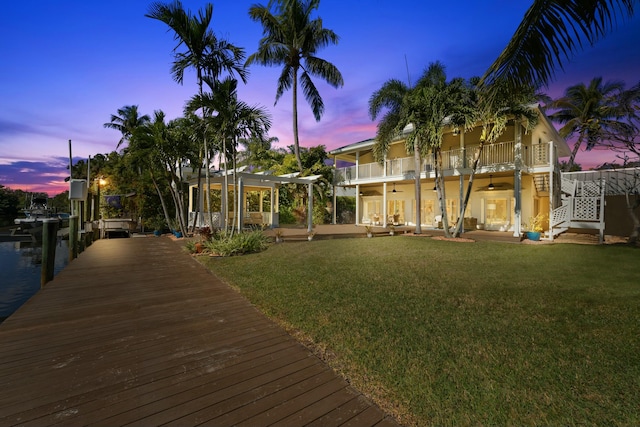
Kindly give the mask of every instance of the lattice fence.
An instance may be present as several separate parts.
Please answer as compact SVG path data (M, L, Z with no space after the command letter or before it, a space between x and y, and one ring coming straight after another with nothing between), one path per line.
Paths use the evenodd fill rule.
M577 221L600 221L600 207L601 199L598 195L598 197L576 197L574 200L574 207L573 211L572 220Z

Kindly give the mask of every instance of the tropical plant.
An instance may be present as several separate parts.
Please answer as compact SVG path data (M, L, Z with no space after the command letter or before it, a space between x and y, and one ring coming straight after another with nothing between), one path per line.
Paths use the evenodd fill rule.
M615 81L603 82L602 77L596 77L587 85L581 83L568 87L563 96L553 101L548 107L556 112L550 114L550 118L563 126L558 130L562 137L569 138L575 135L577 139L573 147L568 163L570 168L574 163L576 155L581 146L586 142L586 150L589 151L593 148L610 132L606 131L620 128L621 123L618 119L621 114L617 107L618 101L624 90L624 83Z
M421 234L421 191L420 174L422 167L422 160L429 152L435 156L436 186L442 212L446 212L446 198L441 170L441 146L445 119L454 116L459 123L472 123L472 109L468 108L468 103L463 101L468 97L469 87L463 80L458 78L447 82L444 66L439 62L431 63L413 88L398 80L392 79L383 84L382 88L372 94L369 101L369 114L373 120L386 108L386 112L379 122L373 153L376 160L382 164L392 141L401 136L405 138L406 151L414 155L416 215L416 234ZM449 233L445 214L443 220L445 234Z
M548 219L547 215L542 213L540 213L535 216L530 218L528 222L527 229L532 232L538 232L538 233L543 231L543 226Z
M180 0L170 3L152 2L145 16L165 23L174 33L174 38L178 43L174 49L174 61L171 71L175 81L182 84L184 77L184 71L189 68L195 68L199 95L203 96L203 77L209 77L211 81L216 81L223 72L232 75L236 74L246 83L246 71L242 63L244 59L244 50L235 46L224 39L219 39L209 28L212 19L213 7L210 3L206 4L203 10L199 10L197 16L192 15L190 11L185 11ZM203 150L205 162L206 185L207 189L205 197L209 214L209 222L212 226L213 219L210 207L210 155L206 130L203 128ZM177 49L184 44L185 52L178 52ZM204 106L202 106L202 118L206 119Z
M244 138L239 140L240 144L245 148L238 153L238 165L247 165L251 171L267 171L277 165L281 164L286 152L284 149L274 147L273 144L278 142L278 137L271 137L263 139L253 137L249 138Z
M237 79L227 78L220 82L214 82L208 78L203 79L210 87L212 92L205 92L192 98L187 105L186 110L191 111L195 108L203 108L210 123L217 135L217 139L222 142L221 155L225 160L225 169L229 171L228 164L230 159L232 163L234 198L233 202L234 210L237 203L236 186L236 163L238 140L249 138L265 139L271 124L270 114L263 108L249 105L238 99L237 92ZM221 210L225 215L225 227L227 223L226 216L228 208L224 205Z
M548 84L558 68L562 69L563 63L584 47L584 41L591 45L602 38L616 26L619 17L632 16L638 2L634 0L534 0L507 46L486 72L483 78L483 84L488 85L491 93L492 88L505 87L509 90L525 87L538 88Z
M220 256L231 256L259 252L268 248L269 240L261 230L254 230L252 231L233 233L227 233L223 232L218 234L214 239L204 242L204 246L212 252Z
M331 44L337 44L339 38L333 31L323 27L323 21L319 18L311 19L312 13L318 9L320 0L272 0L266 5L253 5L249 10L249 15L252 20L261 24L263 28L263 37L260 41L257 52L248 57L246 64L256 63L266 66L284 66L277 83L276 104L285 91L292 88L293 129L295 154L300 173L303 169L299 148L298 113L297 101L299 80L305 98L310 105L316 121L320 121L325 106L319 92L312 80L312 76L321 78L335 88L343 86L343 77L335 65L316 56L318 50Z
M480 144L475 151L465 195L460 205L460 211L456 225L452 234L456 238L462 231L464 227L464 215L468 205L473 186L475 174L485 145L493 143L503 134L509 123L513 123L514 127L523 126L526 131L531 131L538 122L538 117L536 99L540 97L532 91L530 87L523 87L516 90L507 91L505 87L495 87L490 99L485 88L475 85L470 97L460 100L464 105L468 103L471 107L470 112L464 109L461 111L468 114L461 118L472 119L472 121L466 120L466 129L474 121L473 126L477 125L481 126ZM454 124L461 119L454 114L450 119ZM473 84L477 83L477 79L473 78Z
M117 115L112 114L111 117L110 122L104 123L104 127L116 130L121 132L122 136L117 145L116 150L124 143L129 141L135 129L149 122L151 118L147 115L139 116L138 105L129 105L117 110Z
M614 96L613 99L608 100L607 104L614 112L615 117L613 119L606 121L606 126L600 127L601 137L597 143L598 148L604 148L621 154L620 158L626 163L630 162L626 155L631 152L640 158L640 82L630 89L621 91Z
M169 211L160 186L160 179L164 177L167 171L162 149L169 145L169 131L165 119L165 114L160 110L156 110L152 121L145 125L137 128L132 135L128 149L125 155L133 158L133 163L144 169L149 174L160 201L166 224L170 224L171 218ZM185 232L184 228L181 227L181 232Z

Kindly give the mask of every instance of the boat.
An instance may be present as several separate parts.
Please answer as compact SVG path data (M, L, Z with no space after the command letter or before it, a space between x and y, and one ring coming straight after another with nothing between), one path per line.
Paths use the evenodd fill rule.
M16 218L13 222L19 227L12 229L11 235L29 235L35 240L41 240L42 236L43 220L53 218L61 220L60 216L55 211L55 209L49 207L47 203L47 199L43 197L33 197L32 195L30 205L28 208L23 209L23 213L26 217Z

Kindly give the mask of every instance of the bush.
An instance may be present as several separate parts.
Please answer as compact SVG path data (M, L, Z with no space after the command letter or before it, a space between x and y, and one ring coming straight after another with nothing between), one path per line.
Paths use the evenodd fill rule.
M259 230L245 232L238 232L233 234L227 233L219 233L215 238L210 241L204 242L204 245L208 250L221 256L230 256L258 252L265 250L268 246L268 238Z
M288 206L281 206L279 212L279 223L282 224L296 224L296 219L292 212L292 208Z

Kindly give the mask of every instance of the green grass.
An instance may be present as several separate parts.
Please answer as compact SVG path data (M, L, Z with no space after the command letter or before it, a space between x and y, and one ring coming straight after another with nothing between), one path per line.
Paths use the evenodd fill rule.
M390 238L325 240L274 245L264 252L246 256L203 260L214 273L236 287L265 313L312 341L332 366L389 412L395 413L403 423L421 425L640 425L640 274L638 270L639 250L627 247L571 245L519 245L490 242L462 243L437 241L426 238L396 237Z

